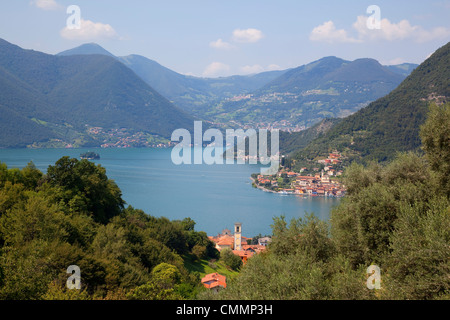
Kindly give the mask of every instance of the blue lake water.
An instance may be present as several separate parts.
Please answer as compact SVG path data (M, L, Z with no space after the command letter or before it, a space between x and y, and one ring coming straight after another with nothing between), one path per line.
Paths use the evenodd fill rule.
M273 217L284 215L288 221L293 218L303 217L306 212L313 213L322 220L328 220L331 208L339 203L339 198L303 197L291 195L281 195L261 191L251 186L250 174L259 172L261 166L246 164L220 165L174 165L171 160L171 149L89 149L100 154L102 159L94 161L105 167L108 177L116 181L122 191L124 200L130 205L156 217L164 216L172 220L189 217L196 221L195 230L206 232L210 235L215 235L226 228L233 230L234 222L241 222L243 235L248 237L270 234ZM79 158L81 152L89 151L86 149L0 149L0 161L7 164L9 168L21 168L31 161L41 170L45 172L48 166L53 164L63 156Z

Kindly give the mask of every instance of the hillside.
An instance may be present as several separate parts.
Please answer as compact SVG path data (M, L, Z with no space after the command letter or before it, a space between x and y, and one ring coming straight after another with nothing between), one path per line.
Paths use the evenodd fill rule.
M299 150L306 147L312 141L325 134L333 128L333 127L342 120L338 118L327 118L307 129L299 132L287 133L289 132L280 131L280 153L285 155L290 154Z
M144 139L150 134L168 138L175 129L192 127L194 119L177 108L147 84L128 68L114 58L103 55L54 56L31 50L26 50L0 39L0 82L2 90L0 105L12 117L6 117L3 112L0 121L0 127L9 129L16 133L12 140L5 135L0 137L0 147L21 147L44 141L56 139L63 144L75 144L79 146L99 146L110 133L132 136L138 134ZM24 132L31 128L36 133L35 137ZM90 133L91 128L99 128L94 135ZM103 133L98 135L99 130Z
M395 90L352 115L344 119L323 136L315 140L296 156L300 158L313 158L325 154L331 150L338 149L351 159L387 161L393 158L398 151L418 150L421 144L419 134L420 125L424 123L429 103L432 102L441 103L449 101L450 97L450 42L439 49L412 72Z
M205 111L206 114L217 122L225 122L234 121L242 125L259 126L264 126L270 123L280 127L287 126L293 128L309 127L325 118L336 117L345 117L357 111L376 99L385 95L394 89L406 77L398 72L394 72L372 59L360 59L353 61L348 61L335 57L326 57L316 61L288 71L250 95L232 98L222 102Z

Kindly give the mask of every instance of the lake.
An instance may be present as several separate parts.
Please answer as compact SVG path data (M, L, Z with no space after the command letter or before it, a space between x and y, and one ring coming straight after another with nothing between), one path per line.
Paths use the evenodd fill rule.
M64 156L79 158L80 154L87 151L94 151L100 154L101 159L94 162L106 168L107 176L115 181L122 191L124 200L130 205L156 217L164 216L172 220L182 219L186 217L192 218L196 223L195 230L204 231L209 235L215 235L226 228L233 230L235 222L242 222L242 234L248 237L271 234L271 225L275 216L285 215L287 220L304 216L306 212L313 213L322 220L328 220L331 208L339 203L338 198L312 197L303 197L292 195L283 195L265 192L251 186L250 174L260 172L260 166L247 164L219 165L174 165L171 160L171 149L127 149L0 149L0 161L7 164L9 168L21 168L31 161L44 172L60 158Z

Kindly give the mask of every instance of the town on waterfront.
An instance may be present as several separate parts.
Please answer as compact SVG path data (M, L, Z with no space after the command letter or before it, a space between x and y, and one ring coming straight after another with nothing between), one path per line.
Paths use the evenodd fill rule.
M309 171L307 167L303 167L297 172L292 171L292 169L281 166L279 171L273 175L252 174L253 186L262 190L282 194L288 194L306 196L316 196L341 197L345 195L346 188L339 179L343 173L341 161L342 157L338 151L332 153L325 159L321 159L317 160L318 167L314 167Z

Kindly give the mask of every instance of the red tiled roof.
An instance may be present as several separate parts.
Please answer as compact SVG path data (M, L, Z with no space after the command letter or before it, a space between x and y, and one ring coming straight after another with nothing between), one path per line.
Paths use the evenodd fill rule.
M219 286L226 288L226 277L217 273L206 274L201 280L201 281L205 287L210 289L211 288Z

